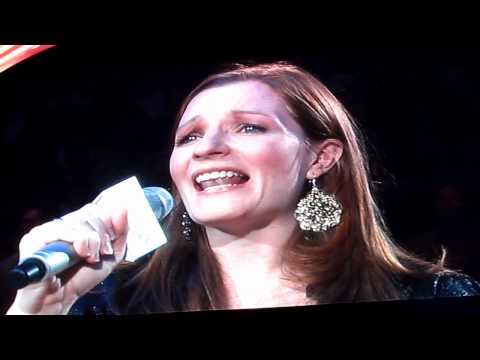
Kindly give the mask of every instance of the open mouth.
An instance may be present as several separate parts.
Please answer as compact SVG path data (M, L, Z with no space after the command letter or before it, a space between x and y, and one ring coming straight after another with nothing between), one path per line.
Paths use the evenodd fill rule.
M222 171L217 171L201 173L194 177L194 184L195 188L199 191L211 190L227 188L231 187L235 187L245 183L249 180L249 176L236 170L220 170Z

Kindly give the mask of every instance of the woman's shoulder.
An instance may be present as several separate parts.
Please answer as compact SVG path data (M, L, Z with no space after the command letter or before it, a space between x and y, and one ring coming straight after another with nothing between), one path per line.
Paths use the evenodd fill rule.
M408 297L412 299L419 298L430 298L453 297L476 296L480 296L480 284L470 276L460 273L452 271L445 271L419 279L410 281L407 287Z
M434 293L435 297L448 297L452 296L454 297L471 296L480 295L480 284L470 276L464 274L453 272L449 272L451 273L446 273L437 275L435 279L434 286Z

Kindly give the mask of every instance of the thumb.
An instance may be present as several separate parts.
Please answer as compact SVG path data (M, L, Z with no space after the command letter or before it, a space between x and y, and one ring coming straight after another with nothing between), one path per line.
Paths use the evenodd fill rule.
M121 258L123 258L126 247L126 239L129 227L128 226L128 214L126 209L122 208L117 211L112 215L111 222L112 227L116 237L115 241L111 242L116 256L120 255Z
M112 215L111 222L112 227L117 238L121 237L126 235L128 231L128 217L127 210L124 208L118 210Z

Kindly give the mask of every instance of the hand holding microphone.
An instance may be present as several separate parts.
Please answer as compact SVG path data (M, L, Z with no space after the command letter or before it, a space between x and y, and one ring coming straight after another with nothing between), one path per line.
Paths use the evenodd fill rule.
M11 275L18 288L26 287L18 291L14 303L6 314L66 314L75 301L105 279L125 257L127 234L129 230L127 212L126 208L118 208L107 213L94 204L88 204L80 209L59 219L44 224L34 228L20 240L20 264L12 270ZM173 199L166 190L159 188L145 188L143 192L157 219L161 220L173 207ZM56 276L61 273L61 279Z
M104 224L104 230L98 233L79 223L75 224L68 221L51 221L34 228L21 239L19 247L20 253L20 263L30 260L31 255L52 243L57 242L60 238L63 243L73 246L76 256L76 262L84 261L65 273L62 280L56 276L51 276L19 290L12 306L6 314L66 314L75 301L105 279L123 258L126 250L126 232L129 230L126 209L120 209L109 217L101 218L93 215L95 206L89 205L76 211L75 215L93 221ZM116 238L108 245L106 240L110 230ZM108 255L110 245L114 254Z

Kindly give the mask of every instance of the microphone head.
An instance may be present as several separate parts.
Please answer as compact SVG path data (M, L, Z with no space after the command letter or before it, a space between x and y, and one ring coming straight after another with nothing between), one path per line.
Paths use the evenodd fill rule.
M174 204L174 200L172 195L168 191L163 188L159 187L147 187L143 188L143 192L149 203L158 221L161 221L173 208Z

